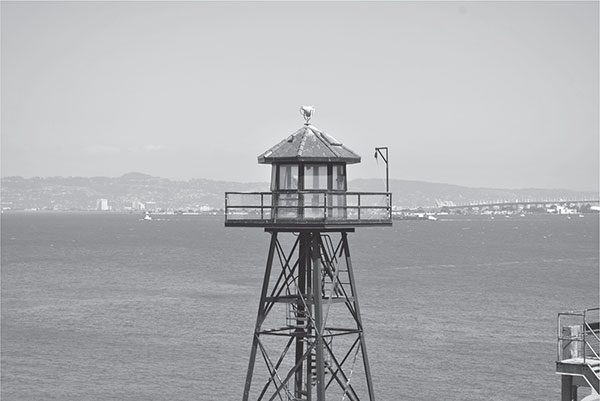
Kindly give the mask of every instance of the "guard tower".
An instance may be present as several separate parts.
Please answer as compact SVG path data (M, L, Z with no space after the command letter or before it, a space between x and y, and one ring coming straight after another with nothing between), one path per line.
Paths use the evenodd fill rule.
M301 111L306 122L301 128L258 157L259 164L272 164L271 191L247 193L229 192L225 193L225 227L262 227L271 237L243 396L243 400L318 400L374 400L374 395L360 310L347 234L362 226L392 226L391 193L347 192L346 165L360 162L360 157L337 140L311 125L312 107L302 107Z

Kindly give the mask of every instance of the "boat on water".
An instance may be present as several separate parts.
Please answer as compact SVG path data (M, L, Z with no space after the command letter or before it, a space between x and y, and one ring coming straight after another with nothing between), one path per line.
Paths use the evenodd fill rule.
M437 217L432 214L428 213L425 213L420 212L416 213L410 213L394 214L392 218L395 220L418 220L437 221L438 219Z

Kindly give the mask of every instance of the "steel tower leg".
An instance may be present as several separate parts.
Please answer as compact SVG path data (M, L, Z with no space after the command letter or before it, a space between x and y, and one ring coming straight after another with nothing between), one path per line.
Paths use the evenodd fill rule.
M359 331L359 335L364 366L368 390L370 401L374 401L375 399L371 376L366 345L365 335L364 334L356 287L352 266L348 242L347 237L347 233L343 232L342 235L342 239L348 272L350 284L354 302L354 306L356 314L356 319L357 327Z
M325 401L325 378L323 350L324 345L323 340L324 329L323 324L323 310L321 289L322 287L321 250L320 233L312 232L312 248L313 280L312 297L314 308L314 332L316 347L316 383L317 401Z
M311 401L312 399L312 387L311 382L313 375L313 367L311 359L312 350L308 351L310 345L309 343L314 331L312 317L314 315L312 302L308 302L306 311L311 320L308 324L304 339L307 343L307 350L304 356L303 362L305 367L306 375L305 383L306 395L306 400ZM313 276L312 269L312 256L311 233L305 233L306 243L305 259L306 273L306 283L305 300L309 300L313 291L312 276Z
M259 333L266 314L265 305L269 282L277 240L277 232L272 232L270 244L263 283L255 327L249 362L243 397L243 401L248 401L257 351L259 339Z
M296 365L301 365L304 358L304 344L306 337L306 330L308 325L307 318L307 313L305 304L299 297L296 302L297 315L296 320L295 343L296 341L295 358ZM307 282L307 269L307 264L310 245L310 236L306 233L300 233L299 244L298 285L298 294L305 294L307 290L306 286ZM302 399L303 393L303 369L301 368L296 370L295 377L294 394L297 399Z
M576 386L573 385L573 376L567 375L561 375L561 401L577 401L577 394L578 390Z

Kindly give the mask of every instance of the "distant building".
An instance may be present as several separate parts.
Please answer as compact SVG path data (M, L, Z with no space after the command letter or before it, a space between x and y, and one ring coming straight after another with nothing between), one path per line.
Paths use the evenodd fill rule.
M552 205L551 207L547 209L547 212L550 213L562 215L565 214L576 214L577 210L576 209L561 205Z
M133 200L131 204L131 209L135 211L145 211L146 209L146 205L143 203L137 200Z
M103 199L103 198L97 200L96 210L101 211L106 211L110 210L109 204L107 199Z

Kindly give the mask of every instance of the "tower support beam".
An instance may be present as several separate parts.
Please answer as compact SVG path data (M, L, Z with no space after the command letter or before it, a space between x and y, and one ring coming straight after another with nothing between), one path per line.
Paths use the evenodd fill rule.
M325 389L323 348L323 337L324 331L323 323L322 294L321 290L322 286L322 275L320 237L320 233L314 231L311 235L313 274L313 288L312 295L314 307L314 316L315 322L314 333L316 345L315 359L316 363L316 379L317 401L325 401Z
M295 360L297 365L302 363L304 356L304 344L307 334L306 330L307 326L307 313L304 302L298 296L296 303L297 316L296 317L296 349ZM309 238L307 233L299 233L299 254L298 277L298 290L299 294L305 294L307 289L306 287L307 265L307 256L309 249ZM300 400L303 395L303 369L301 368L296 371L295 378L295 397Z
M370 400L374 400L374 393L371 376L365 337L363 329L362 321L355 282L347 237L347 233L342 233L342 239L348 272L350 285L353 298L356 322L358 326L359 332L360 343L364 366Z
M305 230L295 234L295 242L286 250L278 235L276 229L272 233L252 344L243 400L327 401L325 399L354 401L365 400L374 401L374 397L363 329L346 231L339 231L339 241L335 244L331 237L335 232L322 233L321 231ZM355 367L362 365L362 372L355 374ZM264 364L256 359L259 350Z
M271 238L263 282L261 294L253 338L249 363L244 390L243 399L244 401L248 401L254 367L259 340L258 334L260 331L261 325L264 320L265 314L266 299L268 288L277 241L277 231L271 233Z

